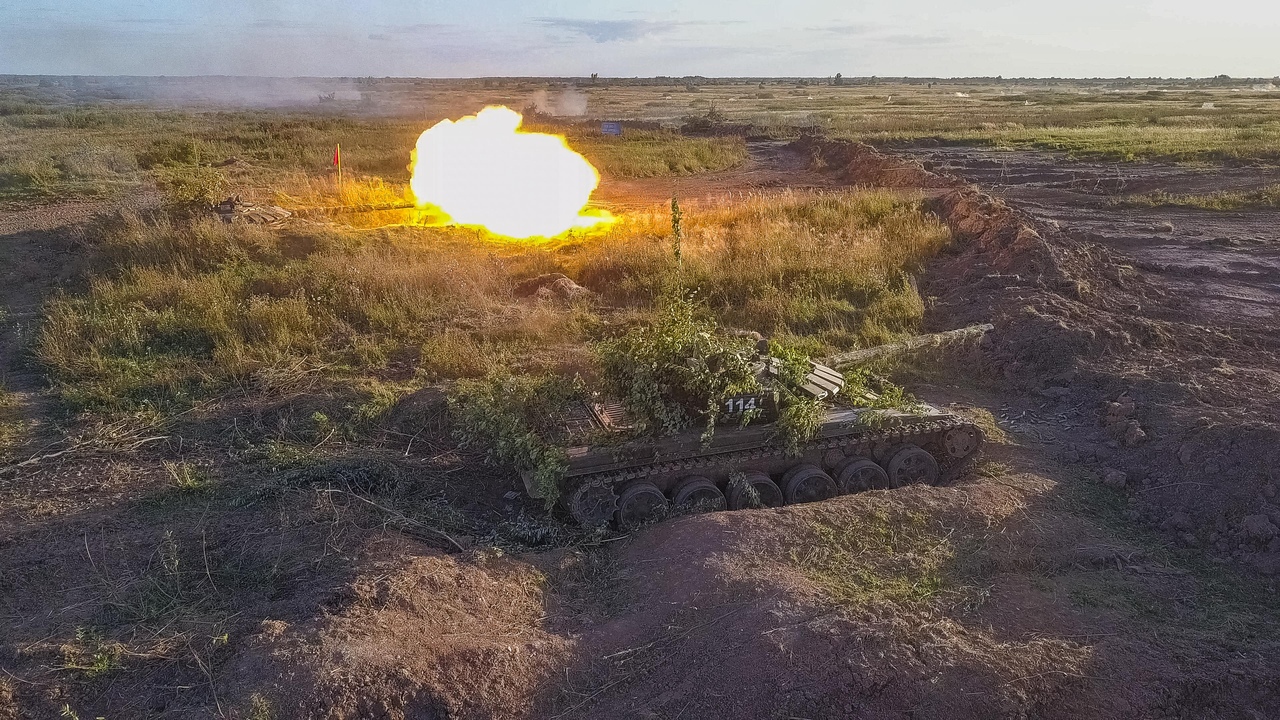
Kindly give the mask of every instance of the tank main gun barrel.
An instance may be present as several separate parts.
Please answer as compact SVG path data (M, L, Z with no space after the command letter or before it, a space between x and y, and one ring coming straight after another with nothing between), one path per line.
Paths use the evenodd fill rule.
M979 324L955 330L938 333L918 335L899 342L838 354L827 359L825 364L839 370L866 364L879 360L914 351L931 347L940 347L953 343L979 338L994 329L994 324Z

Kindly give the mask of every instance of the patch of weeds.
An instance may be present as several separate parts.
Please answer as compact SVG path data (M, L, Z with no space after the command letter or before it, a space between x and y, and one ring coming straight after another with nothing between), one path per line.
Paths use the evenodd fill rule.
M252 447L246 454L247 458L262 465L271 472L281 472L310 469L320 464L322 460L316 453L313 447L309 445L272 440ZM330 422L323 413L316 413L319 422L326 423Z
M1172 194L1162 190L1140 195L1132 195L1111 199L1108 203L1108 207L1121 208L1146 208L1175 207L1192 208L1213 211L1234 211L1244 209L1280 207L1280 184L1250 191L1223 191L1200 195Z
M267 698L259 693L252 693L249 699L248 712L247 716L249 720L278 720L279 716L273 703Z
M223 199L226 188L226 180L222 173L215 169L207 167L175 167L156 170L157 180L164 194L163 205L169 212L179 216L191 217L206 213L217 203Z
M77 672L87 679L97 679L124 669L122 658L127 650L120 643L109 641L98 628L81 626L76 629L73 641L63 645L61 649L63 663L59 669Z
M107 603L116 617L125 622L151 624L163 621L175 621L190 617L202 615L211 609L215 599L203 569L187 571L183 561L178 542L171 530L165 530L150 566L127 588L111 586L112 595Z
M1010 436L999 424L993 413L985 408L971 407L964 410L963 414L969 418L982 432L987 442L995 444L1008 444L1012 441Z
M363 383L364 396L361 401L351 406L347 427L348 434L353 437L367 430L388 413L411 389L398 387L387 383L375 382Z
M432 338L423 345L420 360L420 373L429 378L446 378L450 379L483 377L494 369L495 363L492 357L496 352L492 347L473 338L471 334L460 330L450 328Z
M26 422L13 418L20 404L17 396L8 390L4 385L0 383L0 457L8 456L16 450L24 436L27 426Z
M358 493L396 497L404 494L411 481L409 475L401 465L391 461L375 457L356 457L316 463L299 469L289 475L287 482L296 487L327 485L341 487Z
M490 540L499 545L510 544L520 548L543 548L566 545L572 542L578 532L577 528L571 528L547 516L532 516L522 513L514 519L502 522L494 530Z
M1013 470L1012 466L1006 463L989 460L983 460L977 466L974 471L977 476L988 479L997 479L1005 477L1012 474Z
M858 608L884 604L901 605L918 605L940 601L944 597L959 603L965 602L969 588L954 574L958 549L949 532L935 519L926 514L893 507L879 507L836 521L821 519L811 526L812 537L788 551L789 561L838 604Z
M560 603L575 615L581 615L585 610L606 617L615 616L625 608L627 600L620 564L606 548L578 548L568 549L548 572L551 587Z
M146 169L181 166L194 166L199 164L204 154L204 149L201 143L187 138L164 138L152 142L148 148L137 153L136 159L139 166Z
M171 478L173 487L181 494L188 495L195 495L204 493L211 488L211 480L207 473L201 469L185 462L178 463L166 461L163 466Z

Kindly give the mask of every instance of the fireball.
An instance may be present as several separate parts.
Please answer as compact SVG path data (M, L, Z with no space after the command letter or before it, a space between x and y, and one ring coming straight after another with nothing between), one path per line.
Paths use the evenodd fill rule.
M438 208L455 224L483 227L492 234L518 239L558 236L574 229L591 227L610 220L607 215L591 215L583 212L600 180L598 171L560 136L520 131L522 115L505 107L488 107L477 114L456 121L444 120L421 134L413 151L411 189L418 206Z

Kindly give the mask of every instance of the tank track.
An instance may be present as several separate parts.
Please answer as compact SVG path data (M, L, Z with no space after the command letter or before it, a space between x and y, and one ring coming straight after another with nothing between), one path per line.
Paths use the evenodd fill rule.
M910 443L924 448L939 462L939 486L948 484L968 471L979 459L985 440L982 430L970 421L956 417L901 425L828 438L815 439L801 445L798 454L820 451L841 450L847 455L869 455L875 446L885 444L892 446ZM576 477L571 496L579 496L592 490L616 489L627 483L653 477L714 467L734 466L769 458L783 457L787 454L783 448L758 447L749 449L656 463L621 471L610 471ZM977 442L973 450L960 459L952 457L934 441L950 430L968 428L976 432Z

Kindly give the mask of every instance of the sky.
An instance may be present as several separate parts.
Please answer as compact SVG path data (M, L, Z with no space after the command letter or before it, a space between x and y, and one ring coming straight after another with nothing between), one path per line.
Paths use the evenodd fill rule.
M1 0L0 5L0 74L338 76L478 77L489 76L803 76L845 76L1166 77L1272 77L1280 75L1280 3L1275 0L1048 0L723 0L624 2L613 0L20 0Z

